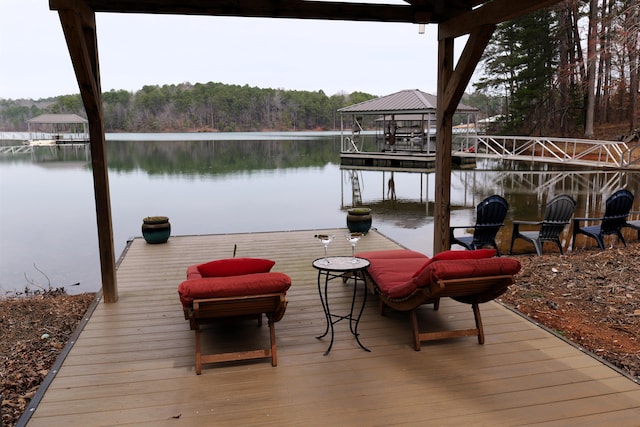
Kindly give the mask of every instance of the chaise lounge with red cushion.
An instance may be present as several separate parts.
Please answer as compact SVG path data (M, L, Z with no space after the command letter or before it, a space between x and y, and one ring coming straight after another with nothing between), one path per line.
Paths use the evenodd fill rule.
M399 311L408 311L410 314L415 350L419 352L422 341L456 337L477 335L479 344L484 344L484 333L478 304L492 300L504 293L509 286L514 283L514 276L521 268L520 262L512 258L496 257L495 249L482 249L466 251L444 251L430 258L419 252L401 249L380 251L362 252L356 256L370 260L370 266L364 274L366 283L370 291L379 295L381 315L387 306ZM423 304L433 304L436 311L439 306L439 300L443 297L449 297L457 301L472 305L476 327L471 329L431 332L419 332L416 310Z
M213 261L207 263L189 266L187 270L187 279L179 285L178 291L184 314L196 336L196 373L201 374L201 364L271 357L272 366L277 366L275 323L282 319L287 306L286 293L292 283L290 277L283 273L270 271L275 261L256 258L233 258ZM267 316L270 333L270 348L257 350L202 355L200 326L220 318L255 316L261 326L263 313Z

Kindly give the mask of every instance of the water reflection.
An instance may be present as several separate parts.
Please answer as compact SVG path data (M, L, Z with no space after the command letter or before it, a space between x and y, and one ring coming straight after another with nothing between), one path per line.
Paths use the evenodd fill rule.
M263 170L314 167L321 167L329 162L339 162L339 136L329 138L293 140L242 140L226 141L220 140L198 141L124 141L110 142L106 145L109 162L109 170L121 172L141 170L149 174L182 175L200 176L205 175L221 175L252 172Z
M87 165L90 161L90 151L87 144L61 144L61 145L22 147L20 148L28 151L16 153L7 153L0 156L0 164L19 163L54 164L74 163L77 165Z

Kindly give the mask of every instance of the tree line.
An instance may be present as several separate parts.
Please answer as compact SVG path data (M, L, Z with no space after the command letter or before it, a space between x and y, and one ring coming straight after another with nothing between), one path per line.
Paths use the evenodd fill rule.
M123 90L113 90L103 93L105 128L106 132L219 131L309 130L328 130L340 127L337 109L374 98L374 95L358 92L328 96L322 91L296 91L277 89L269 89L210 82L206 83L153 86L146 86L135 92ZM36 101L22 100L0 100L0 129L19 131L27 130L26 120L43 113L73 113L86 117L80 95L76 94Z

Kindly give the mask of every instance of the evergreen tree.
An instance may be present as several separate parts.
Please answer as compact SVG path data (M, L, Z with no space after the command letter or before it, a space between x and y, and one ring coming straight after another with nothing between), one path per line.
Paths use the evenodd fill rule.
M500 24L487 48L483 57L485 76L474 85L477 89L505 97L506 131L519 133L524 132L528 134L534 131L541 132L549 125L547 113L552 107L554 98L552 92L554 77L554 71L557 65L557 54L556 21L551 11L542 10L514 20Z

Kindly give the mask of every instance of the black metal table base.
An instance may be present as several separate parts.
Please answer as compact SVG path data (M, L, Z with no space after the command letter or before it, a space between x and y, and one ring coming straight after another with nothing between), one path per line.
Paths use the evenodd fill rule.
M328 355L332 348L334 341L334 325L343 320L349 320L349 330L355 338L359 346L368 353L370 350L362 344L359 338L358 326L366 304L367 294L363 279L359 272L368 266L368 261L362 259L365 263L354 264L352 267L337 264L334 260L344 258L353 259L350 257L335 257L329 259L334 261L333 266L331 263L326 265L319 264L322 260L315 260L313 266L318 269L318 290L326 321L326 327L324 333L315 338L321 339L327 336L331 331L331 338L330 343L324 355ZM329 305L328 291L329 283L333 279L346 277L346 275L354 278L354 285L352 299L349 313L345 315L332 314ZM363 283L364 294L360 308L355 317L354 312L359 281ZM322 278L324 275L324 293L322 289Z

